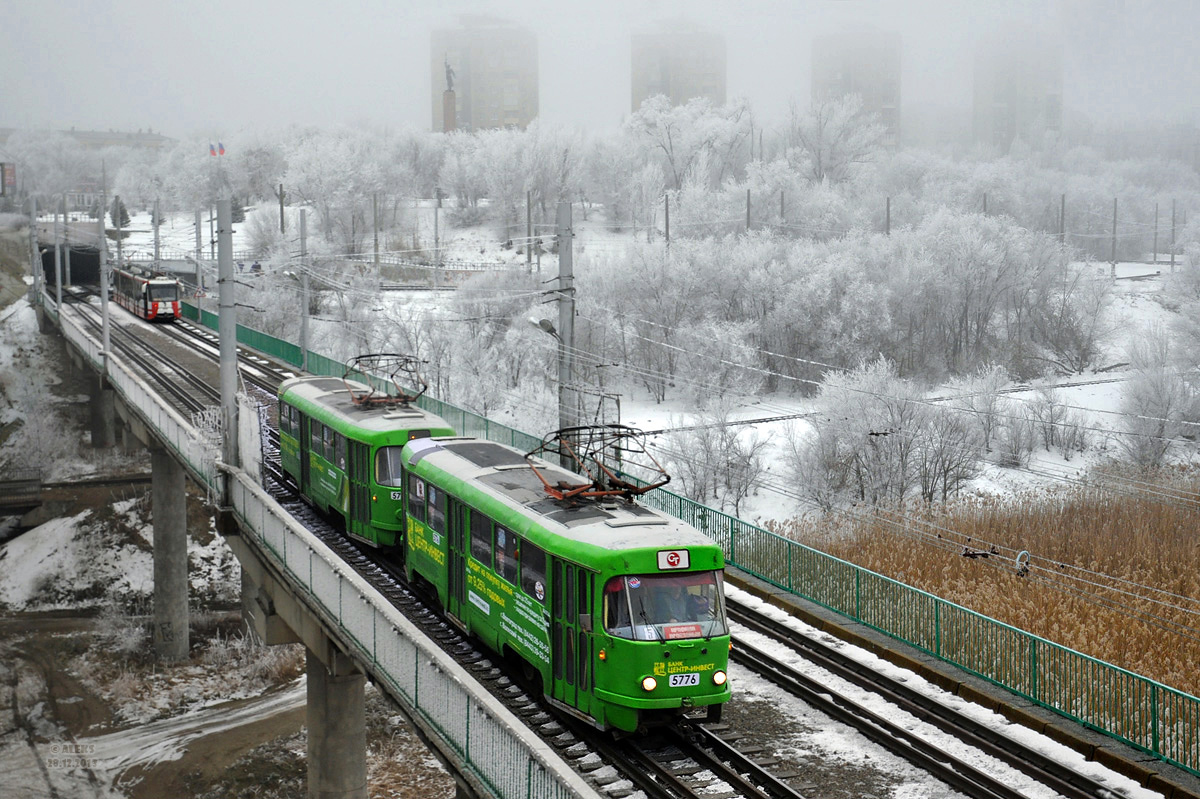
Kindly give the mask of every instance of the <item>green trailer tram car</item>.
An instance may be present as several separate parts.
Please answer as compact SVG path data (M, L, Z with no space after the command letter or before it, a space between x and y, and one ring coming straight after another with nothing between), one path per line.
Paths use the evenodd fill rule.
M405 524L400 462L401 447L411 439L427 436L454 435L454 430L440 417L424 411L401 399L380 398L368 386L351 380L328 377L298 377L287 380L279 386L279 423L281 468L295 481L305 499L325 514L342 518L348 534L379 547L401 546Z
M634 732L659 723L671 723L690 710L707 706L708 719L716 720L731 694L726 673L730 646L723 594L723 555L721 549L699 531L671 517L625 499L552 496L547 487L577 483L581 476L507 446L472 438L418 438L406 443L401 456L407 502L406 571L410 580L427 580L451 620L495 651L518 659L551 704L600 728Z

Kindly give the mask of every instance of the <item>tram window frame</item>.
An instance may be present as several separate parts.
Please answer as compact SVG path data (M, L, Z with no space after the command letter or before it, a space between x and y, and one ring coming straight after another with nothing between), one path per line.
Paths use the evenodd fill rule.
M446 534L446 497L445 492L428 483L426 492L427 525L434 531L440 534Z
M511 530L497 523L494 528L494 549L497 574L510 583L514 584L518 583L520 541L519 537Z
M427 519L426 510L426 481L411 474L407 472L406 514L420 522L425 523Z
M520 568L520 586L525 593L540 603L544 605L546 601L546 576L547 555L545 551L527 540L522 540L519 552ZM542 585L542 596L538 598L536 590L538 584Z
M310 451L323 456L323 433L324 425L316 421L310 421Z
M472 558L491 569L492 565L492 532L493 522L489 517L471 508L470 515L470 531L471 535L470 552Z
M400 455L401 446L384 446L377 449L375 455L374 482L379 485L391 489L398 489L402 487L404 472Z

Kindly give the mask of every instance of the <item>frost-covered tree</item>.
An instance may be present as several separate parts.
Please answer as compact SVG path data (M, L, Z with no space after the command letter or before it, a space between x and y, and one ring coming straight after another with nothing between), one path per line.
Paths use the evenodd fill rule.
M848 96L815 102L805 111L801 111L794 103L791 107L787 131L787 158L793 168L805 170L813 182L831 181L836 183L853 179L862 166L875 161L881 151L886 130L871 113L864 111L861 97L857 95Z
M749 135L750 113L747 103L739 99L717 109L705 98L695 98L682 105L673 106L667 97L659 95L648 99L626 120L625 129L647 149L647 156L661 164L669 186L678 191L702 155L707 158L707 173L703 177L711 187L720 186L727 178L731 178L744 157L744 145Z

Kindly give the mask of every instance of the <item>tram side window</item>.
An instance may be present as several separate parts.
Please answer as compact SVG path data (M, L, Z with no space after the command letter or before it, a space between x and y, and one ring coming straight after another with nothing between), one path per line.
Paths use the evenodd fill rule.
M499 525L495 526L495 535L496 571L506 580L511 583L516 583L518 578L518 537L511 531Z
M546 553L541 549L527 541L523 541L520 548L520 583L523 590L538 601L545 604L546 569Z
M292 435L290 416L290 406L285 403L281 400L279 403L278 412L279 428L281 433Z
M444 492L432 485L427 485L429 526L436 532L441 533L446 533L445 508L446 501Z
M472 510L470 516L471 540L471 556L475 559L489 568L492 566L491 550L492 536L492 524L491 520L479 512Z
M426 522L425 502L426 492L426 484L424 480L409 473L408 478L409 483L408 490L408 507L407 511L409 516L421 522Z
M310 448L312 452L319 454L323 452L323 441L322 437L323 425L314 421L310 421Z
M325 460L331 463L335 463L336 449L334 439L337 437L335 431L327 426L323 426L323 453Z
M335 435L335 462L342 471L346 471L347 461L347 439L341 435Z

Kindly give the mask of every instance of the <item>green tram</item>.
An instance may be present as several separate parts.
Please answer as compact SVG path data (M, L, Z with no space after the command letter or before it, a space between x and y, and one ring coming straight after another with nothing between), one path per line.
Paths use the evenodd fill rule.
M279 424L281 465L307 499L324 514L342 517L347 533L380 548L402 544L405 521L400 459L402 445L417 437L453 435L455 431L440 417L410 405L411 397L380 396L368 386L352 380L332 377L297 377L287 380L279 386Z
M716 720L731 694L726 672L730 646L723 596L723 553L710 539L681 521L623 498L554 495L553 487L578 483L581 476L507 446L472 437L410 439L401 452L407 516L405 569L410 580L422 578L432 586L449 618L495 651L518 657L552 704L603 729L634 731L673 721L691 709L707 706L708 720Z

